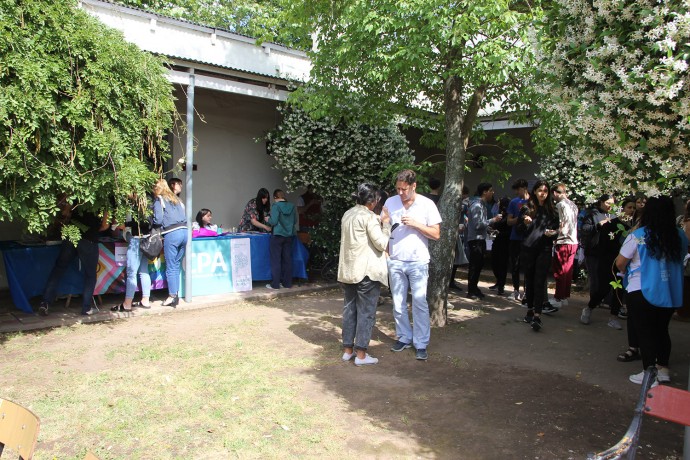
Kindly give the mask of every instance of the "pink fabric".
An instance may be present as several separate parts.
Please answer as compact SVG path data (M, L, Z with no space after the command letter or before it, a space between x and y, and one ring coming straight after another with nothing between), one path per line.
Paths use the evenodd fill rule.
M555 246L555 256L553 260L553 268L556 287L554 296L556 300L566 299L570 297L573 275L574 261L578 246L577 244L560 244Z
M203 237L218 236L217 232L210 230L206 228L201 228L197 230L193 230L192 235L193 238L199 237Z

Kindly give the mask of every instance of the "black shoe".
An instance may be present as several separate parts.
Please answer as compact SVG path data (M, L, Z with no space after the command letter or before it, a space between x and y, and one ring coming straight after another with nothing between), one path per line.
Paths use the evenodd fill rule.
M449 285L449 289L455 290L459 292L463 292L463 290L460 285L453 281L451 281Z
M493 285L488 288L488 289L492 291L496 291L499 290L499 286L496 284Z
M542 308L542 313L548 314L552 314L557 312L560 310L549 303L546 303Z
M411 345L408 343L404 343L398 340L391 348L390 350L394 352L400 352L406 349L411 348Z
M532 321L531 324L532 329L536 332L540 330L542 327L542 322L540 318L541 317L535 316Z
M38 314L42 316L47 316L48 314L49 309L49 305L47 302L43 301L40 304L38 311Z
M522 306L523 305L527 305L528 302L526 296L524 296L521 301Z
M505 295L505 292L504 288L498 288L497 290L497 294L502 296Z
M530 312L523 318L523 322L527 324L531 324L534 318L534 314L531 312Z
M468 298L473 298L484 299L485 297L485 295L478 289L474 289L472 290L468 290Z

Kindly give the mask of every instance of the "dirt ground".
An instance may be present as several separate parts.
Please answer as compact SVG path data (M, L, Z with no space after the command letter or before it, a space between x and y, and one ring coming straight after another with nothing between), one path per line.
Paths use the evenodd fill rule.
M615 358L626 346L626 332L607 328L608 310L594 311L591 325L580 325L578 318L586 299L576 296L565 310L544 319L544 328L537 334L520 320L526 310L508 298L489 295L481 302L451 295L455 309L449 311L449 326L432 331L428 362L415 361L413 349L396 354L388 351L395 338L390 298L380 307L369 353L381 361L375 366L358 367L340 360L341 291L335 290L255 302L237 314L231 305L176 312L160 316L155 326L172 334L201 336L210 325L239 323L248 317L262 318L267 347L285 347L316 358L316 366L293 370L305 380L302 394L332 409L341 421L349 450L347 457L369 458L536 459L582 459L590 452L605 449L620 439L631 419L640 388L627 380L628 375L641 371L641 362L619 363ZM638 459L682 458L683 427L649 418L644 421ZM671 322L673 349L671 367L672 386L686 388L690 358L690 323ZM109 340L118 342L118 336L135 337L152 326L141 317L112 323ZM70 348L92 344L93 338L86 334L79 337L85 344L69 344ZM62 339L42 342L44 347L64 347ZM99 367L99 353L89 356L89 366Z

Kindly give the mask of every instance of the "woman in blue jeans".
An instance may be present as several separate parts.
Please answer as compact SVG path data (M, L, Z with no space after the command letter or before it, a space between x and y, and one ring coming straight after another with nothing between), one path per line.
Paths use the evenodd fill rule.
M126 288L125 299L122 303L111 308L111 311L117 311L124 312L131 311L134 304L133 300L138 283L137 278L141 280L141 289L142 295L141 300L136 306L144 308L150 308L150 304L151 278L148 269L148 259L140 250L141 235L147 235L150 231L150 224L142 216L136 222L130 218L125 224L125 230L124 239L128 241L126 277Z
M153 188L154 197L153 210L154 210L153 223L154 228L160 228L164 239L164 252L166 264L166 278L169 294L167 299L161 305L175 308L179 302L180 266L185 254L187 239L187 222L184 206L179 198L173 193L164 179L160 179Z
M380 218L372 211L380 197L376 188L368 184L361 184L353 196L357 204L346 212L341 221L341 240L338 273L338 281L342 284L344 291L343 321L342 334L344 352L342 357L342 361L348 361L354 357L356 366L376 364L379 360L370 356L367 351L375 320L377 305L381 284L388 285L386 258L384 252L387 246L391 230L390 220L387 209L383 208Z

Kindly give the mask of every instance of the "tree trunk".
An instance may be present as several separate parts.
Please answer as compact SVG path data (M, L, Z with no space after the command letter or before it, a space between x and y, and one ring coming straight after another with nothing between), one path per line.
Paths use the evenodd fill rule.
M442 219L440 240L430 243L431 260L427 295L430 311L432 326L443 327L447 322L447 299L450 277L456 248L461 207L462 190L467 148L472 127L476 119L479 108L484 98L485 87L476 88L468 103L467 111L463 115L462 96L462 81L457 77L450 77L445 81L444 92L446 143L446 172L444 189L440 201L440 211Z

